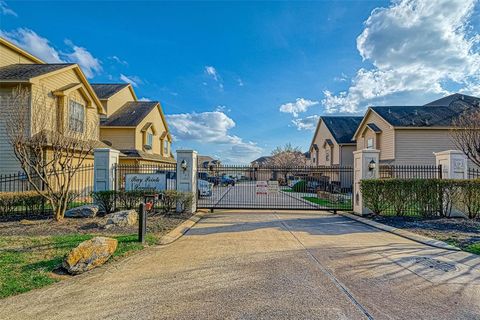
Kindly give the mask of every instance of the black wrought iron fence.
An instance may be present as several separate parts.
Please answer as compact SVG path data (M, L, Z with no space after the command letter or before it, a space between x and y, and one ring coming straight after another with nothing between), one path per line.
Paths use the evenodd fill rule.
M399 179L442 179L442 167L434 165L380 165L379 170L379 174L381 179L386 179L390 178Z
M476 179L480 178L480 169L478 168L469 168L468 171L468 178L471 179Z
M198 192L198 204L199 208L219 209L232 208L255 209L285 209L330 210L334 211L341 210L351 210L352 204L353 168L336 166L314 167L289 167L263 166L229 165L199 167L198 176L199 181Z
M51 213L51 206L36 190L23 171L15 174L8 174L0 175L0 217L7 215L11 218L16 215L29 216L44 216ZM91 196L94 184L94 164L83 166L77 169L72 176L70 186L71 200L69 204L69 208L92 203L93 200ZM66 172L60 170L52 171L47 172L44 182L38 176L32 175L32 179L36 186L44 193L48 188L54 191L60 190L61 186L65 183Z

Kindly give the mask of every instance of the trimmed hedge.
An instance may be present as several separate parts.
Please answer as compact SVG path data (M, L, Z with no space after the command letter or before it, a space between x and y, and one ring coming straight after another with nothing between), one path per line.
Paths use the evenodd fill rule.
M26 191L22 192L0 192L0 214L8 214L17 211L16 208L21 207L23 212L28 213L38 213L41 209L44 203L43 196L34 191Z
M472 219L480 215L480 179L470 180L428 179L373 179L371 180L362 180L360 186L365 206L378 215L385 214L393 214L398 216L409 215L418 215L424 217L447 217L451 215L452 210L459 210Z
M306 192L307 188L307 186L306 181L302 180L299 181L293 185L292 190L295 192Z

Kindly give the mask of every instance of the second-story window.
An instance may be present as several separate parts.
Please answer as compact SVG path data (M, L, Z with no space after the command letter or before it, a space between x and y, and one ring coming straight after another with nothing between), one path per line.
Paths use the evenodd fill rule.
M151 148L153 143L153 134L151 133L147 133L146 145Z
M325 159L327 162L330 161L330 151L327 147L325 154Z
M69 106L69 129L72 131L79 132L83 132L84 130L85 114L85 107L81 104L75 101L71 100Z
M167 156L169 151L168 148L169 143L168 140L164 140L164 148L163 150L164 154L167 154Z
M373 149L374 146L373 145L374 143L372 138L369 138L367 141L367 149Z

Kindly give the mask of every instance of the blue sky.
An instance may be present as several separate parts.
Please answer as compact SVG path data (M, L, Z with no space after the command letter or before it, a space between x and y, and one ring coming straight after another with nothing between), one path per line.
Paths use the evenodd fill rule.
M307 151L318 116L328 114L362 114L368 105L421 104L455 91L479 95L480 59L478 51L478 13L476 0L448 0L431 1L405 0L399 1L240 2L72 2L11 2L0 1L0 34L49 62L67 61L79 63L92 82L132 82L139 97L161 102L175 139L174 148L192 148L230 162L245 162L269 153L277 146L290 142Z

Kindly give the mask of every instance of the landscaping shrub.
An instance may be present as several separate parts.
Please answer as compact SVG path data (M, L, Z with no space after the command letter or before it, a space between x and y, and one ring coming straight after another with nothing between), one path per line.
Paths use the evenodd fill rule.
M299 181L293 185L292 190L295 192L306 192L307 188L307 186L306 181L302 180Z
M179 201L182 212L184 212L187 207L191 206L194 198L194 194L190 192L178 192L178 201Z
M0 214L8 214L17 211L21 211L30 214L34 214L40 212L44 203L43 196L34 191L25 191L21 192L0 192ZM17 210L18 207L21 210Z
M105 214L109 214L110 213L114 210L116 198L116 192L114 191L98 191L96 192L92 192L92 196L94 200L98 205L99 206L101 211L105 212Z
M175 190L164 190L162 194L162 199L161 204L162 212L167 213L175 211L178 198L178 192Z
M144 201L145 194L152 193L152 191L146 190L131 190L127 191L123 190L118 192L117 197L121 207L128 210L132 209L136 209L140 204L140 203Z
M450 217L452 210L458 210L465 213L468 217L472 219L480 215L480 179L472 180L426 179L373 179L371 180L362 180L360 185L365 206L371 210L376 214L417 215L424 217Z
M386 192L386 180L362 180L360 185L363 199L365 206L371 210L375 214L379 215L386 209L391 205L386 202L388 192Z

